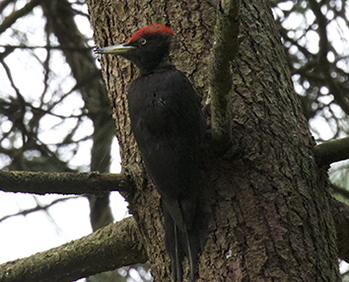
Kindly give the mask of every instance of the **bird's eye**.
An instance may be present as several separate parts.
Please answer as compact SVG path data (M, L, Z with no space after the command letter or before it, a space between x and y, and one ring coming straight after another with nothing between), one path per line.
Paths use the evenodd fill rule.
M142 45L145 45L147 41L145 40L147 39L141 38L140 41Z

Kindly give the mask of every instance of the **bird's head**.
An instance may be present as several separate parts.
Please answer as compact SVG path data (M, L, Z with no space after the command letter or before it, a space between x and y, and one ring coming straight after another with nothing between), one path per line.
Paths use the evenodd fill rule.
M98 49L94 52L101 54L113 54L120 55L134 63L139 68L141 73L148 73L155 70L168 61L168 57L170 50L171 44L174 38L174 34L171 29L161 24L151 24L139 30L130 38L128 42Z

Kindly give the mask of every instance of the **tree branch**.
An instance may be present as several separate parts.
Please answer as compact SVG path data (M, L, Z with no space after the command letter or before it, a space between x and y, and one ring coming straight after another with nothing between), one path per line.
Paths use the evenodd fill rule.
M39 172L17 171L0 171L0 190L10 192L21 192L39 194L43 195L51 193L64 194L98 194L110 191L121 191L126 192L130 190L133 184L130 178L123 174L101 174L97 172L81 173L53 173Z
M95 47L82 46L84 47L77 46L56 45L58 46L45 45L39 46L40 45L35 46L17 45L0 45L0 47L7 49L13 50L17 49L32 50L37 49L56 50L63 50L61 51L67 50L71 51L80 52L88 50L91 50L97 48L94 46Z
M13 23L17 21L17 19L18 19L29 13L34 7L40 4L41 0L33 0L28 3L22 8L12 13L7 17L5 18L0 26L0 34L4 32L7 28L11 27Z
M66 197L57 199L46 205L37 204L35 207L29 209L25 209L13 214L7 215L1 218L0 219L0 223L4 222L3 221L12 217L19 216L25 216L31 213L39 211L47 211L48 209L49 208L58 203L72 199L77 199L80 197L78 196L68 196L70 197Z
M215 28L214 42L210 58L209 66L210 74L209 79L210 83L209 88L209 95L211 99L211 126L212 138L215 144L226 147L227 145L231 146L231 123L229 111L229 107L230 93L232 84L231 75L231 69L230 62L233 60L237 53L239 44L238 39L240 20L239 20L241 0L222 0L217 13L217 20Z
M317 162L323 165L328 165L332 163L344 160L349 159L349 137L339 139L323 143L316 146L313 149Z
M332 183L330 183L330 187L332 191L332 194L336 194L348 199L349 199L349 191L346 189L342 187L340 187Z
M326 17L321 10L321 4L314 0L309 0L310 8L311 6L312 11L316 17L316 19L318 26L317 30L318 30L320 40L319 43L318 63L317 65L321 71L328 85L330 92L334 96L334 100L348 116L349 113L349 105L347 100L344 94L340 83L332 77L331 65L327 58L328 53L330 49L331 44L329 42L327 30L328 25L329 21Z
M17 282L38 281L42 282L71 281L104 271L113 270L119 267L139 263L146 262L148 258L139 240L135 222L133 218L129 217L115 224L111 224L87 236L41 253L38 253L29 257L13 261L0 265L0 281L5 282Z

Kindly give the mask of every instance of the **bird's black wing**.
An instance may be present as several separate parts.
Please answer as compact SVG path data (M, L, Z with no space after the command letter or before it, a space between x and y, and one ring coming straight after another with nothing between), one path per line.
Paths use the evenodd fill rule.
M199 169L200 146L205 126L205 122L201 112L199 100L190 83L183 73L177 70L161 72L139 78L131 84L128 95L130 117L132 129L149 173L163 196L177 199L190 192L197 182Z

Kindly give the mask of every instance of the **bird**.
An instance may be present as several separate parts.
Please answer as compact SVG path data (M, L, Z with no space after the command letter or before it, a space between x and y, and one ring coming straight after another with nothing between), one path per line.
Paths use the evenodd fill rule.
M139 70L138 77L129 84L127 96L131 128L147 170L157 190L161 196L162 207L164 216L165 246L171 259L171 269L175 281L181 282L183 278L183 271L182 264L185 256L189 258L190 280L194 282L196 273L198 255L202 252L206 243L207 233L207 221L202 203L202 164L201 150L206 128L206 123L202 113L199 98L186 75L175 67L170 61L170 52L176 44L174 32L163 24L155 23L140 29L125 43L96 49L96 53L120 55L133 63Z

